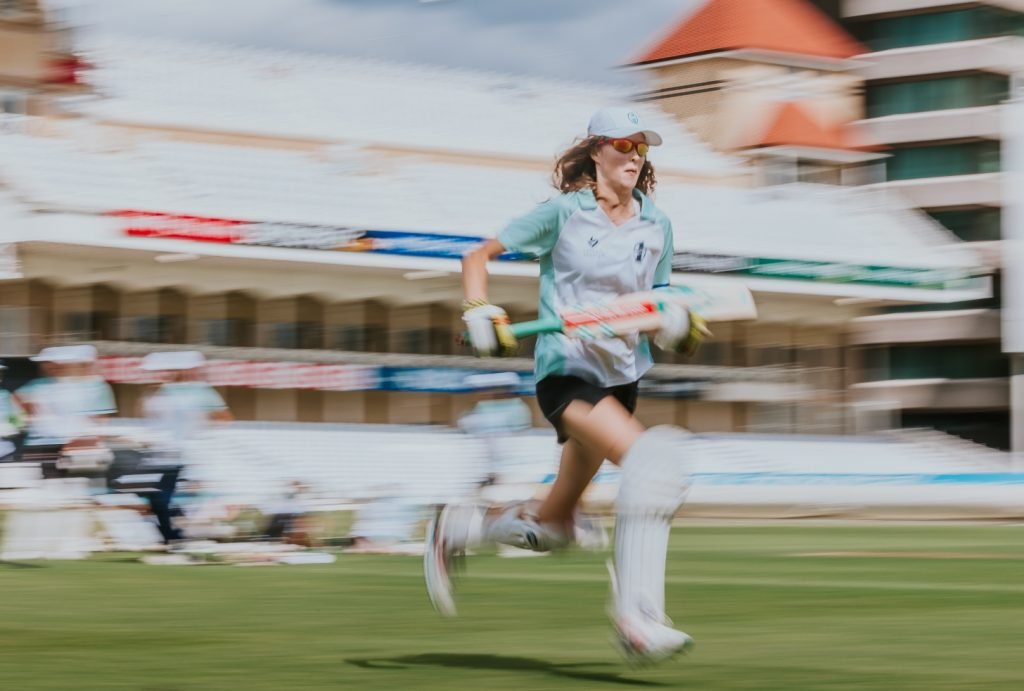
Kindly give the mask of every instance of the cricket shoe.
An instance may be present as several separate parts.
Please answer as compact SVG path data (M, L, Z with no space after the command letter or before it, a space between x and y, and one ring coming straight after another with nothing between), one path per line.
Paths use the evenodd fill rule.
M659 609L642 607L625 609L621 607L617 574L613 563L610 559L607 563L610 579L612 600L608 612L612 622L614 634L612 642L629 665L636 667L650 666L679 654L685 654L693 648L694 640L687 633L672 628L672 621Z
M454 575L462 568L467 548L479 544L484 512L479 506L463 504L454 504L441 507L429 523L424 554L424 574L427 593L434 608L441 616L452 617L457 615L454 596Z
M680 654L685 654L691 650L695 643L689 635L670 626L647 614L639 612L631 615L617 617L612 620L615 634L613 642L628 663L634 667L650 666Z

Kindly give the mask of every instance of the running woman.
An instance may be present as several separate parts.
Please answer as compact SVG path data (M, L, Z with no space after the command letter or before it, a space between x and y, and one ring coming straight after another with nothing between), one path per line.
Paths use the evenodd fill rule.
M535 349L536 394L539 405L563 445L559 471L551 491L537 509L525 504L503 509L451 504L440 511L430 527L424 565L427 589L435 608L445 616L456 614L449 569L453 560L481 543L500 543L541 551L563 548L571 541L576 505L605 458L621 467L621 482L617 498L611 616L621 650L634 663L652 663L686 650L694 643L690 636L671 627L664 610L664 575L670 522L682 504L690 484L684 457L688 434L669 426L646 429L634 418L639 379L653 365L647 335L638 333L624 337L580 341L560 334L540 334ZM671 222L649 199L657 181L647 151L663 142L661 136L645 126L635 109L608 107L592 115L586 137L562 154L555 165L553 181L560 194L510 223L502 232L463 258L464 318L473 350L480 356L511 355L516 347L505 310L488 302L487 262L506 251L523 252L540 260L540 318L555 317L564 307L604 302L631 293L669 286L674 243ZM692 353L708 333L700 319L681 307L669 310L653 340L662 349Z

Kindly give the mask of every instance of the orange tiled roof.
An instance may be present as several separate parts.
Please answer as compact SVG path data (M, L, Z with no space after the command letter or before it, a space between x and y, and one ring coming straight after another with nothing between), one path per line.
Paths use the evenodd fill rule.
M826 15L805 0L709 0L704 6L681 22L652 47L634 60L633 65L729 50L758 49L801 55L842 59L867 52L867 48L859 43Z
M878 148L863 141L849 128L842 125L830 127L822 123L808 112L806 108L795 102L784 102L779 107L769 125L762 134L745 143L744 147L796 146L829 149L868 151Z

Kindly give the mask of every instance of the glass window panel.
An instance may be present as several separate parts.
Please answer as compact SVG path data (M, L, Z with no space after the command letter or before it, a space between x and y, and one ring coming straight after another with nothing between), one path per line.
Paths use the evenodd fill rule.
M1001 211L997 208L929 212L932 217L962 240L967 241L993 241L1001 239Z
M859 29L858 36L874 50L885 50L902 47L961 41L1001 35L1022 35L1024 14L995 8L976 7L964 9L933 12L894 17L884 17L864 23Z
M889 180L898 180L957 175L963 175L998 172L1001 167L999 142L981 141L953 144L914 147L894 148L887 162L887 174Z
M894 83L871 84L867 85L867 105L868 117L879 117L902 113L925 112L936 110L996 105L1007 98L1009 85L1007 77L999 75L975 74L917 80Z
M221 346L249 346L251 341L252 324L249 320L235 319L211 319L200 322L200 343Z
M999 378L1008 376L1009 370L1008 357L1002 352L998 343L976 344L906 345L883 346L867 349L865 353L865 375L871 380L927 379L936 378L958 379L977 378Z

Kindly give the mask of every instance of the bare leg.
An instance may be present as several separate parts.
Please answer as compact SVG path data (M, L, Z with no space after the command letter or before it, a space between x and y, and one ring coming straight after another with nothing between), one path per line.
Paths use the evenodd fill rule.
M558 473L551 489L539 508L537 514L538 522L566 526L571 525L575 509L582 495L603 462L603 455L585 450L576 440L570 439L563 447Z
M530 515L520 507L506 508L490 512L485 516L482 536L484 540L542 551L563 546L569 541L573 526L573 517L580 498L606 457L618 463L627 450L645 430L614 397L605 397L595 407L581 401L571 402L563 414L563 422L570 438L563 451L559 472L551 491L540 507L536 515Z
M563 413L562 420L568 434L587 450L620 465L623 457L627 451L646 429L614 397L606 397L592 407L581 401L573 401Z
M563 448L559 470L552 488L539 509L537 517L538 522L565 526L572 524L572 518L580 498L606 458L618 463L627 449L645 429L615 398L607 397L594 406L581 401L573 401L563 413L562 419L570 438Z

